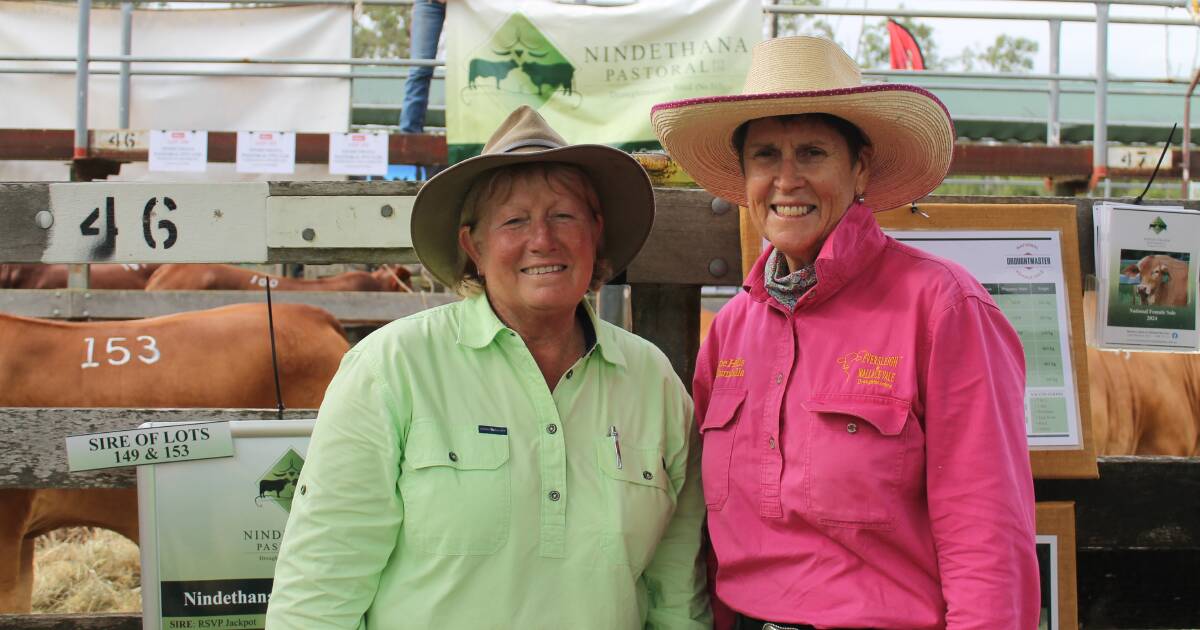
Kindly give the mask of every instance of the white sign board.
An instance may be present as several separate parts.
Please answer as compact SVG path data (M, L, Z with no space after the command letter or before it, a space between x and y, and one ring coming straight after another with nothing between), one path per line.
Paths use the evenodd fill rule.
M66 440L68 468L71 472L128 466L136 466L233 456L233 445L228 421L192 424L172 424L131 430L68 436Z
M1032 448L1082 447L1082 435L1070 343L1066 284L1063 269L1061 240L1058 231L889 231L889 235L907 244L961 264L984 286L1019 335L1024 351L1026 363L1025 411L1028 444Z
M329 173L334 174L357 175L386 175L388 168L388 134L372 132L356 132L352 133L330 133L329 138Z
M236 171L240 173L268 173L291 174L295 169L295 133L284 131L239 131L237 135L236 160Z
M268 188L267 183L209 184L90 183L50 185L51 222L48 243L42 263L97 262L225 262L232 259L241 262L266 261L265 211Z
M230 422L236 451L232 458L182 462L138 468L139 519L142 566L143 629L209 628L263 629L280 542L297 484L315 420Z
M207 165L207 146L208 142L207 131L165 130L151 130L149 148L149 170L163 172L205 172Z

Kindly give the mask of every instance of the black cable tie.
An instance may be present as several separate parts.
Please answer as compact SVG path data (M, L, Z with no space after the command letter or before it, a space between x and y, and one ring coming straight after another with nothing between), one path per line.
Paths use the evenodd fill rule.
M1144 197L1150 189L1156 177L1162 163L1173 142L1174 136L1179 123L1174 123L1167 141L1145 188L1142 193L1137 196L1133 202L1134 205L1140 205Z
M284 405L281 393L280 377L278 365L275 332L273 321L273 310L270 285L270 278L268 277L265 284L268 312L269 333L270 337L272 365L274 380L275 392L277 403L277 415L278 419L282 420L284 416Z

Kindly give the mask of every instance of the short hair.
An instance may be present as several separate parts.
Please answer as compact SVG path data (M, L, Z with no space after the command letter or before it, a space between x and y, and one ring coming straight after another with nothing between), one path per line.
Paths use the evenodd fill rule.
M556 193L574 193L584 201L595 218L603 215L598 195L592 182L580 167L560 162L532 162L499 167L486 172L475 179L469 188L464 200L459 222L460 227L469 227L472 234L488 203L503 203L511 196L518 179L539 177ZM458 271L454 290L464 298L483 292L485 281L480 275L476 266L456 239L457 251L456 267ZM612 266L604 254L603 234L596 253L589 290L599 290L612 276Z
M846 143L851 157L851 164L855 164L860 159L863 148L871 146L871 142L858 126L845 119L835 115L826 113L807 113L803 114L790 114L771 117L783 122L804 121L810 121L824 124L838 133ZM737 154L739 166L744 174L744 148L749 126L752 122L764 119L759 118L744 122L735 130L732 136L732 142Z

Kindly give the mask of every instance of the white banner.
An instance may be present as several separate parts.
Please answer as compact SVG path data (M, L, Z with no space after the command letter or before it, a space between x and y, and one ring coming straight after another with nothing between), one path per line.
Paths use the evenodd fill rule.
M762 37L762 0L642 0L619 6L568 5L551 0L519 0L501 3L493 0L455 0L448 3L446 88L448 137L452 162L474 155L508 113L522 104L536 108L569 142L610 144L627 150L658 146L648 120L652 105L669 100L741 92L753 47Z
M346 130L350 105L350 79L178 76L133 75L131 81L130 127L136 129L200 129L218 131L273 129L320 133ZM316 5L275 8L136 10L133 17L132 55L157 57L342 58L351 57L351 6ZM0 128L74 129L76 108L74 62L3 62L0 68L68 69L72 74L0 74ZM0 1L0 55L76 55L78 8L74 3ZM117 75L92 75L89 81L88 124L92 129L118 127L119 84ZM348 71L348 66L136 63L134 69L242 72L321 72ZM91 55L120 55L120 9L92 8L90 22ZM118 70L117 63L92 62L93 70Z

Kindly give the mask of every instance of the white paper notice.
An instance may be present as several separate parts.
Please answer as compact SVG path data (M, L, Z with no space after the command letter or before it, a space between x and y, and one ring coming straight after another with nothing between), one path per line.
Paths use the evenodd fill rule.
M295 132L260 131L239 131L237 135L236 164L236 171L240 173L275 173L292 174L295 169Z
M330 133L329 138L329 170L331 174L362 175L386 175L388 168L388 133Z
M1048 231L889 231L890 235L901 242L960 263L983 285L1018 333L1024 349L1026 364L1025 409L1029 447L1078 448L1082 445L1074 372L1071 353L1069 319L1059 233Z
M207 163L207 131L150 130L149 170L163 172L205 172Z

